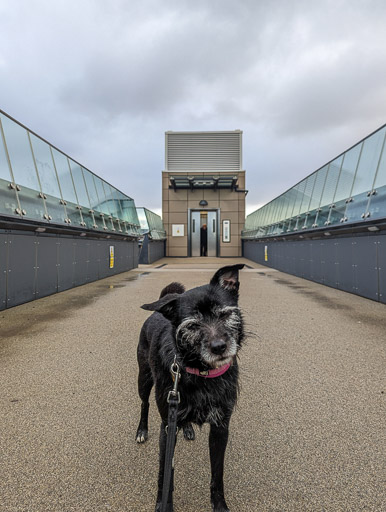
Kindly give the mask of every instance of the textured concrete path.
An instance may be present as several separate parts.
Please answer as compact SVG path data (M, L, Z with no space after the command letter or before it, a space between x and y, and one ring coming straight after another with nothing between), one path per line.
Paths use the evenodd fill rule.
M226 496L232 512L293 512L386 511L386 381L386 306L265 268L243 259L250 267L241 272L241 304L250 336L240 356L242 391L232 422L225 472ZM2 312L0 318L0 512L153 512L156 485L159 420L155 405L151 404L149 441L141 447L134 440L140 405L136 389L136 345L141 324L149 315L138 306L156 299L162 287L176 279L191 287L206 283L217 268L232 261L206 258L204 265L201 259L167 260ZM175 512L209 512L209 479L208 430L205 426L190 443L179 437L176 454Z

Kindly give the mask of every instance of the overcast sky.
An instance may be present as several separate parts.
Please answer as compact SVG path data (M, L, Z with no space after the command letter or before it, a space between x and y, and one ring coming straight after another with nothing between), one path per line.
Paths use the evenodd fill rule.
M161 213L161 172L164 168L164 133L168 130L243 130L243 166L247 173L247 212L251 211L278 195L386 122L386 2L382 0L307 0L205 0L0 0L0 108L133 198L137 204Z

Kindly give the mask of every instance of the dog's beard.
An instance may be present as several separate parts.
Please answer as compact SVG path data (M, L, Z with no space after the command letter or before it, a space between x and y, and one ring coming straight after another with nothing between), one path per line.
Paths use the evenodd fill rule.
M217 368L232 362L236 355L239 348L238 340L241 323L241 319L238 307L227 306L215 310L216 317L211 321L207 322L201 317L190 317L185 319L178 327L176 333L177 342L183 352L193 355L198 356L204 363L213 368ZM220 355L215 354L211 351L208 343L205 343L205 330L210 330L216 332L215 322L220 322L227 335L227 347L224 353ZM222 334L220 331L219 335L221 338Z

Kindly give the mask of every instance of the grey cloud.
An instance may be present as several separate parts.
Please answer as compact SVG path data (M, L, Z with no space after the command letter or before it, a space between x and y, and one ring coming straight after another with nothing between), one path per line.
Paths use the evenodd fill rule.
M96 0L21 1L1 0L0 5L0 89L2 108L91 169L136 199L136 203L156 208L161 206L161 177L164 155L164 131L169 130L244 129L244 160L250 192L246 200L251 204L260 204L273 198L384 122L386 101L385 40L384 24L386 5L380 0L366 2L342 0L314 2L299 1L213 0L164 0L119 0L109 3Z

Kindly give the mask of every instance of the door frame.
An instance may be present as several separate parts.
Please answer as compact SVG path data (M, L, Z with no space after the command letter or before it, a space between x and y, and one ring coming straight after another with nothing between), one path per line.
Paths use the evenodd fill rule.
M220 257L220 208L206 208L208 209L200 208L188 208L188 220L187 224L188 246L188 257L191 257L192 253L191 227L191 212L217 212L216 219L216 257Z

